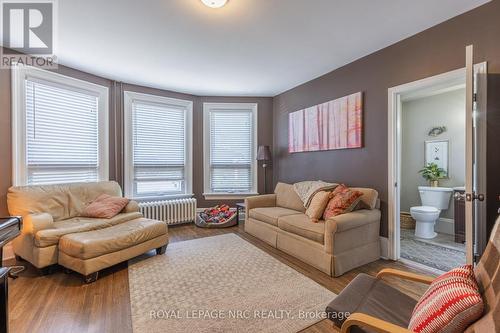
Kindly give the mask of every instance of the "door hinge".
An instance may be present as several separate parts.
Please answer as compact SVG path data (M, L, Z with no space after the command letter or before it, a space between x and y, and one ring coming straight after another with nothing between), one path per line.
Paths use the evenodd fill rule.
M394 184L394 187L397 187L398 185L398 183L396 181Z
M474 93L473 96L473 102L477 102L477 93Z

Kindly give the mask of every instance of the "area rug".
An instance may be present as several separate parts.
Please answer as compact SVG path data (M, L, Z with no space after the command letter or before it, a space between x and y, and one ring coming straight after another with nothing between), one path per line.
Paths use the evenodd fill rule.
M442 271L448 271L452 269L465 264L465 252L457 250L432 244L428 242L413 238L407 233L401 233L400 251L401 257Z
M178 332L297 332L325 318L324 310L326 306L336 295L320 285L286 265L234 234L215 236L169 244L165 255L156 256L129 264L129 283L133 329L135 333Z

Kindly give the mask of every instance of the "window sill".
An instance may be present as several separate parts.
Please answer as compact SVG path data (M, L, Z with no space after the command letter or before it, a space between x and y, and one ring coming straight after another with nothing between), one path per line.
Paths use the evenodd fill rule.
M204 198L207 200L234 200L243 199L247 197L259 195L260 194L255 192L252 192L248 193L203 193Z
M183 199L195 197L194 196L195 195L192 193L188 194L168 195L153 197L134 197L130 199L133 200L140 202L160 201L170 200Z

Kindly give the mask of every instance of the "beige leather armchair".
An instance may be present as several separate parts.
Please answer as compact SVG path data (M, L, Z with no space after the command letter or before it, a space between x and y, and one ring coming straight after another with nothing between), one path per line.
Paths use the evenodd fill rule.
M165 222L145 219L140 212L138 202L132 201L117 215L109 219L81 217L86 205L102 194L122 197L122 192L118 183L112 182L79 183L32 186L11 187L7 194L8 208L11 215L24 217L21 235L13 241L15 255L28 261L38 268L42 269L57 263L85 275L92 274L101 269L155 248L162 249L168 242L167 226ZM103 242L109 246L99 247ZM61 262L60 257L66 258ZM126 237L133 234L135 237Z

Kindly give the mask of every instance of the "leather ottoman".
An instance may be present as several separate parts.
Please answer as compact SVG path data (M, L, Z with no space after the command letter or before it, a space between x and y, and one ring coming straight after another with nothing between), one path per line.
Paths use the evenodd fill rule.
M58 263L66 268L77 272L85 276L85 282L90 283L97 279L99 270L109 267L137 256L156 248L157 254L164 254L168 241L168 228L166 222L144 218L139 218L107 228L96 230L65 235L59 240L59 250Z

